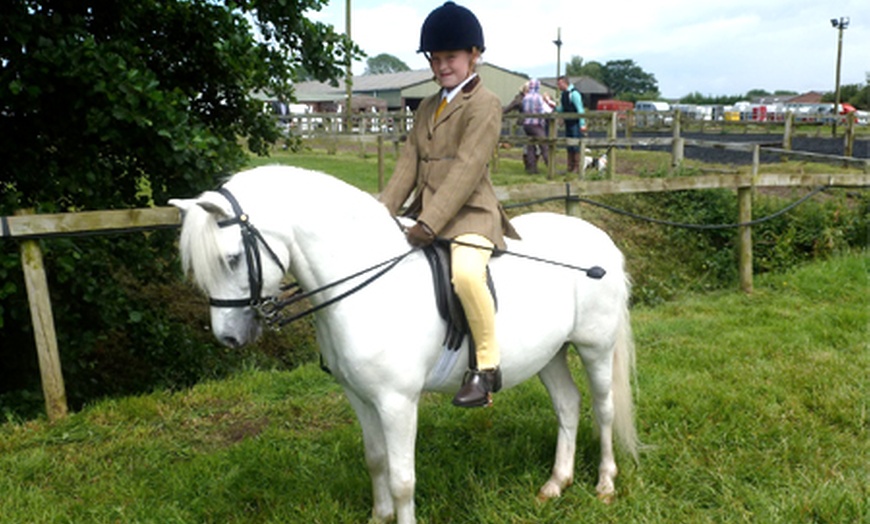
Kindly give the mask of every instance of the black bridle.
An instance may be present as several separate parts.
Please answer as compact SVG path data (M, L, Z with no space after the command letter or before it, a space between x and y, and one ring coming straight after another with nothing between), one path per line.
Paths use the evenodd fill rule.
M261 296L263 284L262 277L262 260L258 244L262 244L266 251L284 274L287 270L265 240L262 235L250 221L248 215L244 213L235 197L225 188L221 187L217 191L229 201L233 209L235 217L217 222L220 228L236 225L240 225L248 271L248 276L251 293L249 298L239 299L220 299L209 297L209 304L214 307L235 308L253 307L257 312L269 325L279 327L320 310L356 292L372 283L394 267L414 249L308 292L301 292L297 283L282 286L281 291L297 290L285 298ZM323 292L331 288L367 274L378 269L374 275L368 277L364 281L318 305L310 307L300 313L290 316L282 315L282 310L288 306Z
M281 270L282 274L286 273L286 269L278 257L265 240L262 235L250 221L248 215L243 212L238 202L231 192L222 186L217 191L227 199L232 207L235 217L224 220L218 222L218 226L222 228L236 225L240 226L246 262L247 263L250 292L250 297L242 299L222 299L209 297L209 304L213 307L256 307L268 299L261 297L263 283L263 271L262 260L259 245L262 244L266 251Z

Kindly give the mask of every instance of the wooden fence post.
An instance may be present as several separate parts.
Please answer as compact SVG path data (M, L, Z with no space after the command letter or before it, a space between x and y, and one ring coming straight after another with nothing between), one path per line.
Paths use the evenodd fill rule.
M794 115L793 111L788 111L785 118L785 124L783 136L782 148L788 150L792 150L792 136L794 121Z
M579 200L575 200L571 199L571 188L570 183L565 183L566 192L565 209L565 213L567 216L580 217L580 204ZM581 170L582 168L583 162L581 162Z
M605 170L607 179L612 179L616 171L616 160L617 162L616 147L612 144L608 147L607 154L607 165ZM615 111L612 115L612 124L609 128L608 134L608 138L615 142L618 137L617 133L616 118L616 114ZM581 162L585 161L581 156Z
M618 119L617 112L615 111L611 113L610 126L610 132L608 136L617 137L618 135Z
M24 240L21 245L21 260L28 297L43 391L48 419L53 422L66 416L68 409L60 361L47 280L44 269L42 253L36 240ZM32 211L21 211L19 215L32 214Z
M547 128L547 144L549 155L548 154L547 175L547 180L551 180L555 177L556 169L556 139L557 119L553 118L547 118L546 122L548 123Z
M856 117L855 111L846 114L846 127L844 135L844 156L850 157L853 156L853 148L855 136L855 132L854 128Z
M739 274L741 290L748 294L753 292L753 263L752 240L752 226L746 225L738 228L739 260ZM755 144L753 148L753 160L751 182L750 187L742 187L738 189L738 201L739 211L738 222L742 224L752 221L752 203L754 188L758 174L760 159L760 144Z
M383 133L379 133L377 137L377 147L378 169L378 191L382 193L384 186L384 173L385 169L384 160L385 156L384 155L384 137Z
M330 138L331 139L328 143L328 147L327 152L329 155L333 155L337 154L338 144L338 130L337 125L339 122L337 118L329 120Z
M674 114L673 119L673 132L672 155L672 167L677 170L682 164L684 157L684 140L681 136L681 113L678 109Z
M581 137L579 143L579 149L581 153L580 158L578 169L578 179L583 181L586 177L586 154L587 142L585 137Z

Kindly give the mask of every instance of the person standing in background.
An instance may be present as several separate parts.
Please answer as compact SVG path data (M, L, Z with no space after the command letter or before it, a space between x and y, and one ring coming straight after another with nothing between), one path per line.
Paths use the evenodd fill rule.
M564 113L584 113L585 111L582 101L582 97L573 84L570 84L568 79L565 75L558 77L557 84L561 93L560 104L556 107L556 111ZM564 119L565 125L565 136L568 138L581 138L586 130L586 126L585 119L571 118ZM567 156L568 172L579 172L580 158L580 152L579 145L569 145L567 148Z
M522 100L522 112L526 115L546 114L553 111L553 102L545 98L540 92L540 80L531 78L528 83L528 90ZM549 146L543 142L538 144L526 144L524 152L524 163L527 174L537 174L538 149L545 165L549 164ZM534 116L526 116L523 120L523 130L528 137L543 140L547 137L546 119Z

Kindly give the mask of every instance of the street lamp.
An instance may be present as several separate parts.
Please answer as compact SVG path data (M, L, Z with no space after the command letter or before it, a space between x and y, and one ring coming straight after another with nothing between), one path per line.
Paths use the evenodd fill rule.
M850 21L849 17L840 17L839 19L833 18L831 22L833 28L838 29L838 45L836 71L835 92L834 118L832 128L832 136L836 136L836 126L839 115L840 95L840 77L842 50L843 32L848 26Z
M561 39L561 30L560 26L557 30L557 39L553 41L557 48L557 66L556 75L557 81L559 76L561 76L561 59L560 55L561 47L563 43Z

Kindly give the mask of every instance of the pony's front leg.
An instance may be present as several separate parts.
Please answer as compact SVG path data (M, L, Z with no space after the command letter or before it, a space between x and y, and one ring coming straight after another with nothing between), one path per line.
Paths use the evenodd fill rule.
M376 403L381 422L387 450L389 470L389 486L392 496L398 524L412 524L416 522L415 515L414 495L416 478L415 471L415 446L417 427L419 392L412 399L397 392L386 396Z
M559 425L556 450L556 454L551 477L540 490L538 496L541 501L561 496L563 490L573 483L575 462L576 440L579 421L579 410L581 397L567 364L567 355L568 347L566 344L538 374L549 393L553 405L556 412Z
M357 415L362 430L365 452L366 465L372 482L373 503L372 518L377 522L389 522L395 518L395 509L389 483L389 466L383 429L377 412L372 405L361 399L349 389L346 389L346 394Z

